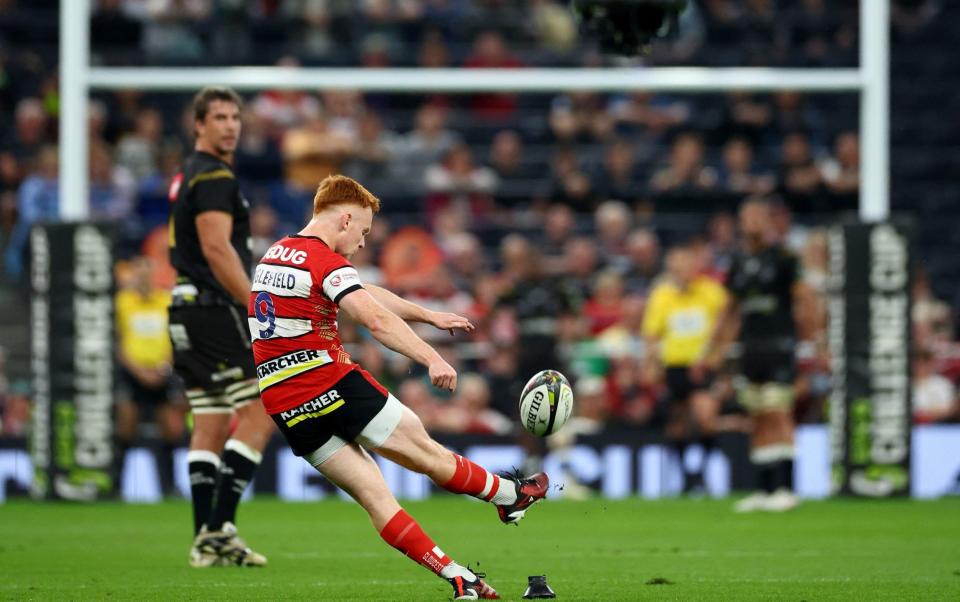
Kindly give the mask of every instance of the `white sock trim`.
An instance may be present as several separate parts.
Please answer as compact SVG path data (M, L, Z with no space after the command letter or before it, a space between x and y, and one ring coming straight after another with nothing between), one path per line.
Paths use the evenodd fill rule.
M750 452L750 459L753 464L769 464L777 461L781 459L781 445L768 445L755 448Z
M485 485L483 489L477 497L484 499L488 496L492 488L495 481L493 480L497 477L491 473L487 472L487 477Z
M219 467L221 462L219 455L212 451L206 450L190 450L187 454L187 460L188 464L194 462L205 462L213 464L215 467Z
M778 455L778 460L790 460L794 459L795 455L795 449L794 445L790 444L781 444L774 446L777 449Z
M246 458L256 464L260 464L262 460L262 454L245 443L237 439L231 438L225 443L224 450L227 451L233 451Z
M493 475L495 479L499 479L499 486L497 491L491 499L490 502L496 505L507 505L516 503L517 499L517 494L515 484L513 481L502 477L498 475Z

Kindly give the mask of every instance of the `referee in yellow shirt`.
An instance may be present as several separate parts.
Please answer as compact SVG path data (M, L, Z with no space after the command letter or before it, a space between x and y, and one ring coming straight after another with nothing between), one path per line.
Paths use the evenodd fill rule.
M129 270L129 285L118 292L116 298L116 325L121 373L119 385L117 412L118 434L121 446L121 459L137 435L141 411L146 410L152 414L162 440L159 474L164 494L173 494L172 450L179 443L185 433L183 404L173 403L176 394L172 378L172 348L168 332L167 308L170 302L170 293L153 285L154 264L150 258L140 256L131 260Z
M701 360L714 329L716 321L726 302L727 294L724 288L712 279L699 274L694 251L690 245L677 245L669 251L666 259L667 273L651 292L642 327L642 333L646 342L646 373L665 380L670 403L666 435L676 451L684 478L683 491L687 493L705 490L703 471L707 456L713 446L719 403L711 394L712 375L703 370ZM685 462L686 447L694 440L695 433L704 449L703 459L696 468L689 468Z

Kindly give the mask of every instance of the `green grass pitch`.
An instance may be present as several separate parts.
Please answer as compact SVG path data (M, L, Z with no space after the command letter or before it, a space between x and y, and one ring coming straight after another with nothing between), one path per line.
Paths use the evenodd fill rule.
M447 495L405 506L444 551L460 562L478 565L505 600L520 600L528 575L545 573L559 600L960 600L960 498L931 502L838 500L807 503L789 514L735 515L728 500L547 501L533 508L518 529L500 524L492 507ZM241 506L241 532L252 546L270 558L267 569L190 569L186 562L189 540L189 506L185 501L151 505L34 503L16 500L0 506L0 600L449 600L449 586L382 543L357 505L336 500L297 504L259 499Z

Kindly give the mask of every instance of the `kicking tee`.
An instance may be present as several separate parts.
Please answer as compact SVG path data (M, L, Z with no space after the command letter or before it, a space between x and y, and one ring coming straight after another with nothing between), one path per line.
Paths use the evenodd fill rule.
M360 368L343 348L337 325L338 303L348 294L362 287L357 271L346 258L336 253L317 237L293 235L280 240L270 247L257 266L252 279L252 289L248 310L248 322L263 404L268 414L277 414L301 404L316 392L328 389L350 372Z

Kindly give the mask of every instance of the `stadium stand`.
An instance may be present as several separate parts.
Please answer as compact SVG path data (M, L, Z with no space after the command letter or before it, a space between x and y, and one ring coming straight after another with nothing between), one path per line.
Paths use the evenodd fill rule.
M595 282L613 287L607 266L629 280L635 273L629 242L632 232L651 232L663 247L701 234L705 260L711 271L724 272L724 225L705 230L751 193L774 193L781 198L785 227L816 274L817 236L800 237L857 209L857 97L852 95L738 94L685 97L658 94L394 95L305 90L293 93L266 90L248 97L237 171L256 210L255 235L260 245L300 227L315 184L324 174L341 171L359 178L383 200L385 221L374 233L370 253L358 261L370 281L423 268L417 261L439 257L428 276L388 282L422 301L469 313L483 324L478 335L449 348L466 370L484 371L488 379L449 403L420 390L417 399L435 408L433 424L497 431L502 425L481 406L511 411L497 396L515 398L517 376L503 363L517 327L493 311L497 294L512 283L511 248L518 233L543 251L550 271L580 285L583 301L593 298ZM261 0L256 2L99 0L91 22L92 60L102 65L251 65L479 67L600 65L608 60L575 34L575 24L561 2L513 0L368 2ZM960 124L944 119L943 107L960 103L960 88L945 48L960 34L960 5L929 0L900 0L894 3L892 62L892 201L894 213L909 214L917 226L918 255L928 277L928 297L942 309L917 313L918 331L932 333L921 345L934 345L941 368L955 378L960 372L953 318L960 299L960 266L952 249L960 239L949 216L960 216L960 197L951 181L960 153ZM57 0L0 1L0 245L4 252L0 320L5 376L0 393L5 433L16 434L29 367L24 255L29 224L56 216L57 10ZM90 112L92 216L121 222L123 255L163 254L167 182L190 138L185 95L128 91L94 95ZM857 15L848 2L701 0L684 17L678 42L655 45L649 65L836 67L857 64ZM623 408L649 395L621 379L630 370L609 370L602 351L573 367L574 373L608 375L613 400L606 412L643 423L651 412ZM558 337L567 354L590 347L597 330L573 324ZM606 228L617 232L599 242L594 214L610 198L627 204ZM384 381L402 385L407 367L364 347L365 360L383 366ZM386 264L380 252L387 245L409 255L410 265ZM629 315L626 304L604 314L604 324L621 324ZM822 364L809 357L810 383L822 383ZM821 421L821 408L801 404L803 420ZM476 412L473 422L445 418L443 414ZM560 236L544 231L543 223L559 221ZM565 208L574 209L572 224L563 226Z

